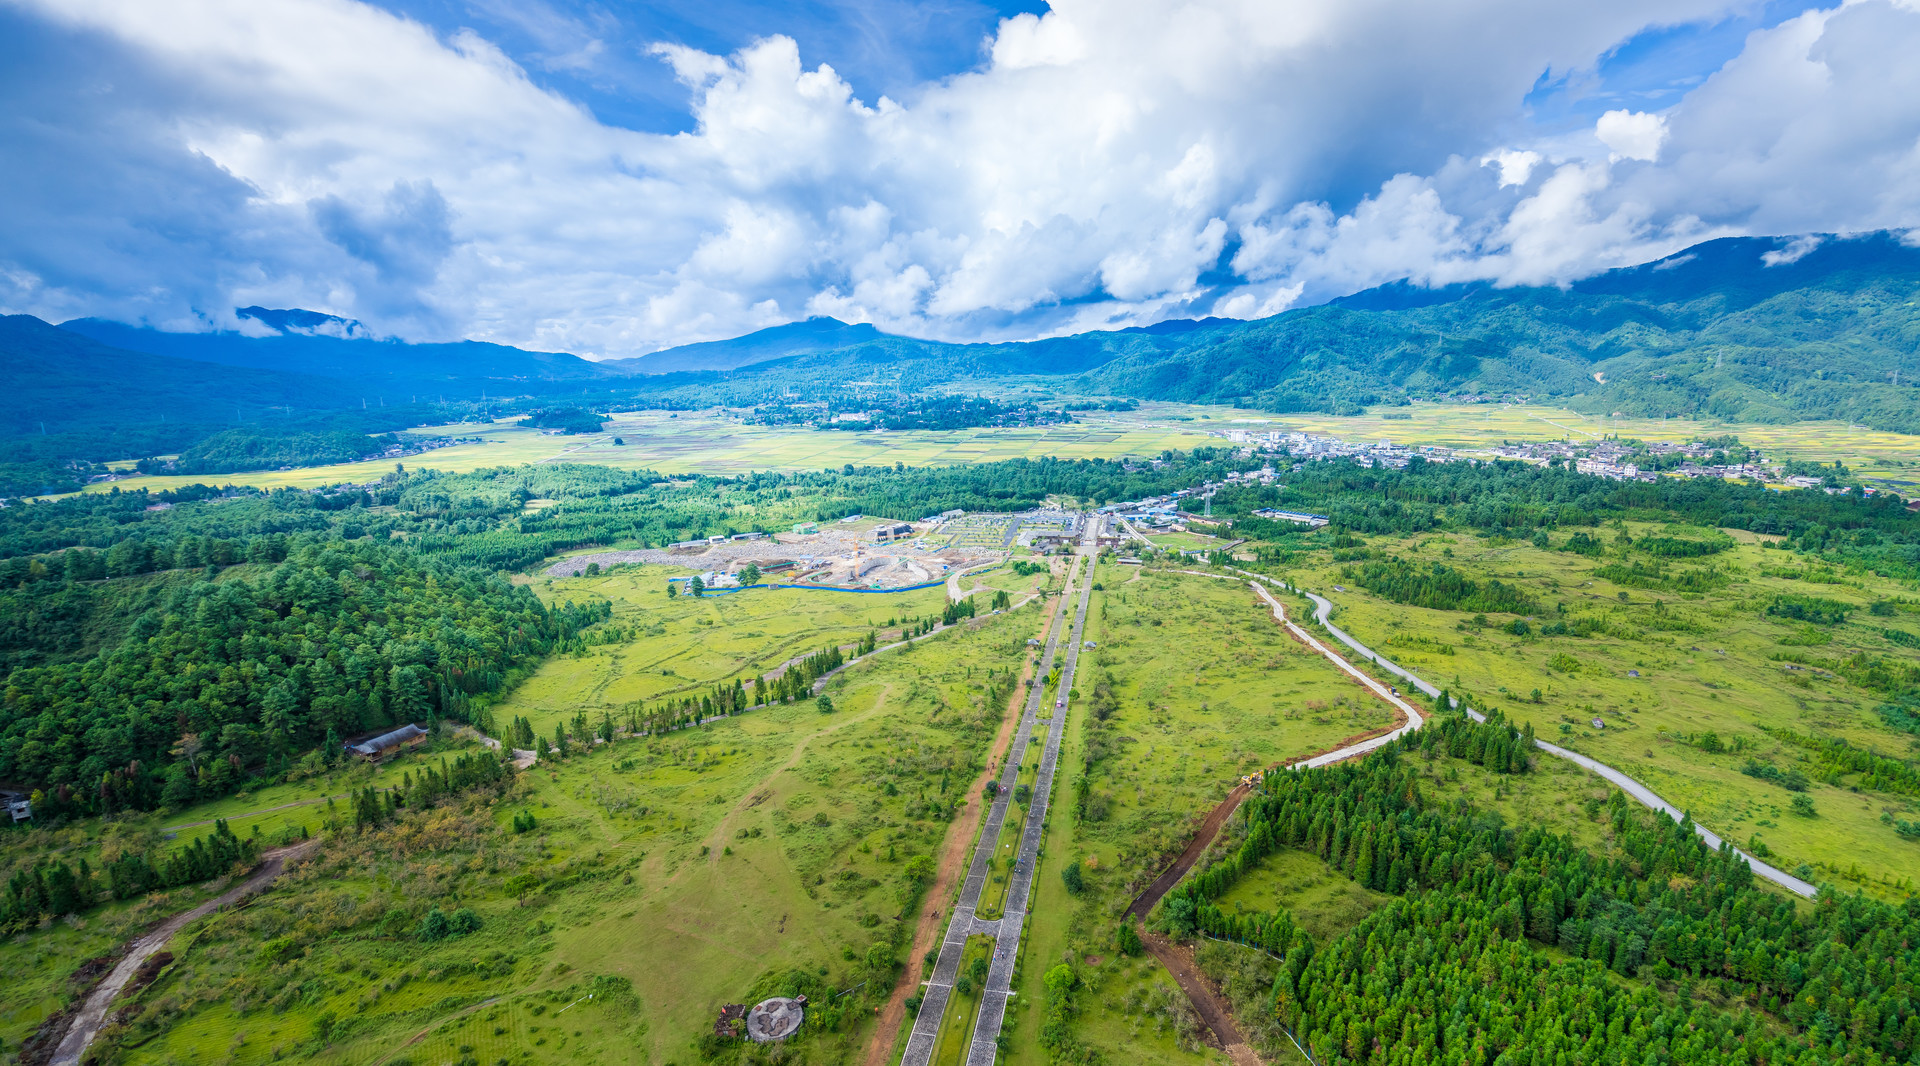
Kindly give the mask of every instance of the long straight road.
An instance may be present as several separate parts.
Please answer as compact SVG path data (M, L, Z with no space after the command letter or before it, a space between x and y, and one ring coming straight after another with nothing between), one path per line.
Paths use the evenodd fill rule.
M1244 576L1281 588L1299 592L1313 602L1315 618L1329 634L1384 670L1407 681L1411 686L1431 697L1439 697L1439 688L1369 648L1331 622L1332 602L1321 596L1304 590L1295 589L1273 578L1239 569ZM1680 821L1689 815L1637 780L1614 768L1581 754L1536 738L1536 748L1581 766L1615 785L1644 805ZM1757 875L1799 895L1811 898L1817 894L1817 887L1750 855L1736 846L1734 850ZM1693 829L1708 846L1717 850L1723 845L1722 838L1695 822ZM1461 708L1476 721L1485 721L1485 716L1469 707ZM1458 699L1449 698L1451 706L1462 707Z
M1084 625L1089 606L1100 519L1091 515L1085 525L1079 553L1087 561L1062 672L1056 691L1058 695L1047 734L1003 912L967 1059L968 1066L991 1066L995 1058L1024 925L1046 819L1059 749L1065 734L1079 651L1083 648ZM1036 694L1044 697L1043 686L1036 686Z
M1055 709L1007 903L1000 920L983 922L976 917L979 898L987 879L1005 817L1045 698L1045 679L1053 668L1064 628L1055 619L1036 679L999 780L998 793L982 825L968 874L954 907L901 1060L903 1066L928 1066L935 1050L940 1025L951 996L968 936L979 933L995 936L996 944L979 1019L968 1051L969 1066L992 1062L1019 941L1037 848L1036 817L1043 819L1065 715L1065 704ZM1091 557L1098 525L1090 521L1080 551L1090 562L1080 581L1080 598L1068 638L1067 658L1059 688L1063 700L1070 691L1092 582ZM1069 608L1075 570L1069 569L1068 590L1058 609L1064 615ZM980 1059L983 1028L990 1013L993 1022L985 1041L985 1059Z

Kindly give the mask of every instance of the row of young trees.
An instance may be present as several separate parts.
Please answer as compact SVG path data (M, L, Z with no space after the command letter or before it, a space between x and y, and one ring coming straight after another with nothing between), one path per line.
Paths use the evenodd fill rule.
M401 786L382 790L367 786L354 793L352 802L355 829L374 828L389 822L403 809L422 810L447 797L479 789L501 792L511 783L516 768L506 752L481 751L459 754L450 764L443 758L437 768L431 765L423 768L417 777L410 771L404 773Z
M219 820L212 834L195 839L190 845L159 856L130 851L104 864L105 885L83 857L75 869L58 858L16 870L7 883L4 899L0 899L0 928L10 932L48 917L85 913L104 902L102 893L114 900L134 898L155 890L208 881L240 867L249 867L258 859L258 838L240 839L223 820Z
M1690 824L1641 811L1616 791L1603 807L1614 849L1598 855L1538 826L1512 830L1461 803L1440 803L1426 796L1409 737L1361 763L1267 777L1262 793L1245 805L1244 843L1169 896L1164 915L1177 932L1197 929L1251 943L1283 957L1272 1000L1276 1015L1321 1062L1460 1062L1889 1063L1914 1061L1920 1029L1911 990L1920 984L1920 898L1898 906L1824 889L1810 909L1755 887L1751 870L1733 851L1707 849ZM1262 855L1279 846L1307 849L1371 889L1406 894L1330 945L1318 946L1280 915L1227 914L1211 903ZM1645 984L1622 983L1608 974L1717 982L1727 995L1746 998L1751 1014L1729 1014L1665 998ZM1555 965L1527 941L1560 947L1575 960Z
M1390 601L1423 608L1472 612L1535 613L1539 604L1518 587L1495 579L1476 580L1451 567L1436 563L1423 567L1398 558L1367 561L1361 567L1343 567L1340 577Z

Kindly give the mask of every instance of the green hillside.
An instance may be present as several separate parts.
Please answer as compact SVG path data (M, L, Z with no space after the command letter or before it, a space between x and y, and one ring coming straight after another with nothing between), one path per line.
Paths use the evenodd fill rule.
M1081 378L1093 390L1195 402L1237 402L1275 411L1352 412L1362 405L1475 394L1553 399L1587 411L1617 411L1636 416L1701 415L1748 423L1847 418L1881 429L1920 433L1920 407L1911 377L1920 340L1920 251L1885 235L1829 243L1794 263L1768 267L1763 258L1777 243L1769 238L1713 241L1658 262L1602 275L1567 289L1460 286L1433 292L1392 285L1327 305L1281 314L1171 354L1147 352L1117 358Z

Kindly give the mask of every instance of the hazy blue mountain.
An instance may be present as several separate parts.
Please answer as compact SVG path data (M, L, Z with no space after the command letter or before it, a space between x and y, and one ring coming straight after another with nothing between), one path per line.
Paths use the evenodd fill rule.
M814 352L844 351L867 345L897 342L911 346L941 347L937 342L925 342L883 333L870 324L849 324L830 317L817 317L773 327L725 340L682 345L634 358L606 361L601 365L627 373L652 375L690 371L728 370Z
M619 376L620 372L574 355L528 351L508 346L474 341L416 344L371 338L359 323L311 311L245 308L239 313L279 332L262 338L235 332L176 333L86 317L64 323L59 327L122 349L169 357L354 380L365 395L384 396L389 404L416 395L447 393L448 398L478 396L491 383L519 385L514 391L552 391L525 388L531 382L588 382Z
M235 310L237 317L256 321L283 334L323 335L344 338L372 338L372 333L360 322L329 314L302 309L271 309L255 305Z
M264 408L318 409L358 406L358 391L351 384L331 378L266 369L231 366L120 349L27 315L0 316L0 427L10 434L54 433L130 421L219 424L260 418Z

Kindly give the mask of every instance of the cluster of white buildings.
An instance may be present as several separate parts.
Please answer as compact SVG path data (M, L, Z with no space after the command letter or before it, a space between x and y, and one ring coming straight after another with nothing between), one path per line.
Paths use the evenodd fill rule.
M1350 458L1365 467L1404 469L1414 457L1436 462L1453 461L1456 457L1452 449L1438 446L1407 447L1386 439L1375 441L1357 441L1298 432L1230 430L1226 434L1229 440L1247 445L1252 452L1285 452L1300 460Z
M1559 460L1571 464L1580 473L1618 480L1655 481L1661 474L1653 470L1645 469L1632 460L1643 453L1659 457L1678 455L1685 458L1671 473L1683 477L1711 477L1727 479L1755 478L1764 481L1780 481L1780 470L1754 452L1748 462L1736 464L1713 464L1696 461L1710 458L1717 449L1699 442L1678 443L1659 441L1645 443L1644 448L1631 447L1616 440L1602 440L1578 443L1565 440L1505 443L1488 451L1497 458L1538 463Z

